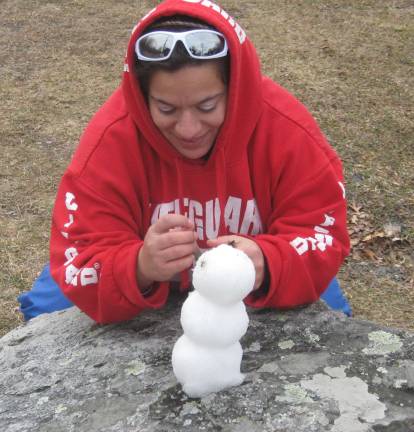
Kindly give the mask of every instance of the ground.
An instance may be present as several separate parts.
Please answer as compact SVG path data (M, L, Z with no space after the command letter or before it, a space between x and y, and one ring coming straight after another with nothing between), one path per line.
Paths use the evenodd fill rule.
M342 285L351 302L355 316L391 326L413 330L414 285L413 266L414 225L413 104L414 2L410 0L349 0L299 0L294 2L278 0L222 0L221 5L241 23L259 50L264 72L297 96L313 114L343 161L347 188L350 231L354 248L338 275ZM0 123L2 152L0 170L0 336L22 322L17 307L16 296L29 288L48 257L50 215L58 183L82 132L91 116L119 83L126 44L135 20L156 5L157 1L89 1L3 0L0 12Z

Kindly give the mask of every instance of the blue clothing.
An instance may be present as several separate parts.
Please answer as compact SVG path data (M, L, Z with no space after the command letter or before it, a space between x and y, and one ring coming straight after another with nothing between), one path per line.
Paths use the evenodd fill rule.
M29 320L34 317L41 314L62 310L73 306L73 303L68 300L63 294L59 287L53 279L50 273L50 268L48 263L35 281L31 290L22 294L18 298L21 312L24 316L25 320ZM335 277L329 285L321 297L332 309L341 311L350 317L352 314L351 308L339 285L338 281Z
M352 311L351 307L340 286L337 278L334 278L328 286L328 287L321 296L321 299L324 300L327 305L331 308L335 310L341 311L348 316L352 316Z
M22 293L18 298L20 305L20 309L26 321L36 316L44 313L48 313L65 309L74 305L63 294L59 287L53 279L50 273L50 267L48 263L43 269L39 276L35 281L30 291Z

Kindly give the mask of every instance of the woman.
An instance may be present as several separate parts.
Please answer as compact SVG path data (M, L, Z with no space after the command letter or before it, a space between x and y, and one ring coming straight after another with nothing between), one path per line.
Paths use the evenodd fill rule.
M92 119L62 180L55 203L51 237L51 269L53 277L69 299L95 320L102 323L130 319L146 308L162 308L177 279L181 290L190 289L190 269L201 250L230 242L250 256L256 268L255 290L245 300L252 307L291 307L316 301L335 275L349 250L341 163L306 109L285 90L261 74L255 49L240 26L221 8L209 1L185 0L166 0L142 19L134 29L128 47L122 84Z

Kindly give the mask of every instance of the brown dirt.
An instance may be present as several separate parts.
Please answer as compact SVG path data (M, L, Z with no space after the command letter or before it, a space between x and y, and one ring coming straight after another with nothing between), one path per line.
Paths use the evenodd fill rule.
M221 5L238 19L256 44L261 57L264 71L301 99L318 120L323 130L343 160L348 191L350 228L355 249L340 272L340 280L350 299L356 316L388 325L414 330L413 252L414 234L413 104L414 2L406 0L360 0L342 1L300 0L295 2L258 0L222 0ZM0 336L21 322L15 298L19 293L30 288L33 280L48 258L50 214L59 179L89 118L119 83L126 44L135 20L159 2L108 1L43 1L3 0L0 12L0 124L2 147L0 168Z

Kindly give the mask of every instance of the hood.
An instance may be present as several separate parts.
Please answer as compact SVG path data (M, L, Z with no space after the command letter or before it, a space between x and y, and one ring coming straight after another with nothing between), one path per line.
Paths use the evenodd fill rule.
M213 26L226 37L231 58L227 108L226 116L207 164L214 163L217 154L221 153L227 162L232 162L244 153L262 110L263 101L262 97L260 64L254 47L239 24L224 10L215 3L205 0L166 0L152 10L140 20L133 30L128 46L122 82L122 89L128 110L141 133L163 160L167 163L173 163L178 159L182 159L181 164L186 161L172 145L164 138L151 119L146 103L133 72L135 60L135 42L147 27L160 18L177 14L190 16L200 19Z

